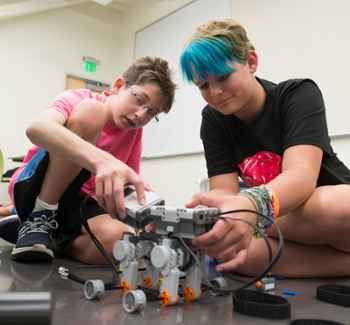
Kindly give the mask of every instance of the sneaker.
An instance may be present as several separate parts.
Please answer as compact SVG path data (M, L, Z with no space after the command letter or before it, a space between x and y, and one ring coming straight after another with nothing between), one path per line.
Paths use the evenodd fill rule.
M15 244L16 244L18 235L18 231L21 224L17 215L10 215L12 216L5 217L1 219L0 220L0 238L1 238L10 243Z
M47 210L43 211L33 212L28 216L28 220L23 223L20 227L19 230L17 243L12 252L12 258L18 260L23 260L39 262L44 261L52 261L54 254L52 250L51 237L52 229L57 229L58 225L57 221L55 221L52 211Z

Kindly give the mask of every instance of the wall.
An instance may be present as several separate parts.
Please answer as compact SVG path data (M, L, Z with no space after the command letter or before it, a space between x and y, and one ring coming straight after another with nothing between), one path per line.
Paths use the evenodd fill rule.
M185 204L200 187L196 183L197 179L206 176L206 171L205 162L203 154L195 154L193 155L187 155L143 160L141 166L141 175L151 186L153 190L165 200L166 204L178 206ZM119 42L122 51L119 56L121 65L123 69L127 67L134 57L135 39L135 33L158 20L192 2L194 0L179 0L175 1L163 1L164 6L160 6L155 2L145 2L134 11L128 15L124 22L120 35Z
M48 106L57 94L64 90L66 73L87 77L108 83L112 83L117 75L116 65L118 48L118 35L108 26L91 20L65 9L61 9L0 21L0 35L1 53L0 68L1 109L2 115L0 132L1 146L5 159L5 170L16 168L20 164L12 162L8 157L24 155L32 144L25 136L25 130L29 123ZM85 71L85 67L82 56L91 56L101 60L101 64L93 76ZM0 203L5 202L7 197L6 184L1 184L0 193Z
M121 20L124 28L120 30L112 26L78 14L67 9L58 9L0 21L0 36L1 52L0 67L1 111L0 146L5 158L5 171L16 167L20 164L13 162L7 157L23 156L31 145L30 141L25 137L25 130L31 121L48 106L57 94L65 89L65 77L67 73L108 83L113 83L114 79L121 74L133 59L133 43L136 30L141 29L192 1L190 0L164 1L144 0L141 7L129 13L115 17ZM101 64L93 75L86 72L82 56L89 56L100 60ZM7 183L0 183L0 203L8 202Z
M136 33L135 48L135 58L140 58L146 56L159 56L168 61L170 66L174 69L174 75L175 81L178 85L173 106L169 114L163 114L160 118L161 123L151 123L144 129L143 138L143 151L142 156L150 158L198 153L203 151L203 145L198 135L200 130L201 116L202 109L205 105L205 101L200 94L197 88L183 80L180 73L179 64L179 60L185 41L197 25L212 18L227 18L231 10L231 0L220 0L220 6L216 0L200 0L194 2L149 26ZM155 133L157 136L157 142L155 145L154 138Z
M292 1L284 0L232 0L232 12L231 17L244 25L259 55L259 66L256 76L278 82L288 78L311 77L319 84L326 102L330 135L344 134L332 139L332 144L340 159L350 168L350 161L349 138L350 130L349 124L350 116L347 97L350 90L348 79L350 72L350 67L347 63L346 56L350 49L350 44L348 40L350 2L346 0L338 0L334 2L326 0L296 0ZM155 188L159 194L168 198L169 204L181 204L189 200L194 191L198 190L194 184L199 174L206 175L203 156L198 155L148 160L143 162L143 175ZM173 162L171 173L162 171L169 162Z
M0 132L0 145L6 157L22 155L30 145L29 141L23 137L23 132L30 121L46 107L57 93L63 90L65 72L85 74L81 56L89 55L99 59L102 63L95 78L110 82L126 68L133 60L135 36L136 32L187 4L192 0L160 1L144 0L139 8L123 16L123 28L117 32L107 26L74 14L64 9L12 19L0 21L0 36L1 52L0 69L1 108L2 116ZM325 28L337 20L337 14L342 16L350 11L350 3L346 0L337 0L336 3L325 0L296 0L292 2L285 0L232 0L232 17L246 26L251 39L256 46L260 56L259 76L276 81L297 76L296 69L305 67L302 45L289 51L280 49L287 42L283 37L289 30L294 31L296 40L307 33L307 28L298 27L298 16L319 15L319 20L324 20ZM143 160L141 174L157 193L164 198L169 205L181 205L190 199L199 188L196 179L206 176L205 162L202 154ZM348 93L348 84L338 84L337 79L347 67L345 57L348 52L340 53L335 46L334 56L320 65L318 61L308 60L307 64L316 64L320 66L320 71L334 79L334 86L341 92ZM347 137L334 139L332 142L341 159L350 167L349 141ZM6 184L0 184L0 204L6 197ZM10 169L18 165L5 158L5 169ZM345 107L342 112L345 121L350 120L348 111ZM278 75L272 75L271 70L280 71ZM327 97L328 110L333 108ZM347 44L347 34L342 43ZM327 95L327 89L322 89L323 93ZM320 30L318 35L322 35L324 31ZM344 31L349 30L344 24Z

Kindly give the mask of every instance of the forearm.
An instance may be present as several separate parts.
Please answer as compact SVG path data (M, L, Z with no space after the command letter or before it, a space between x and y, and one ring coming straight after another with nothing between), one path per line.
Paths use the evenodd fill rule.
M319 175L323 151L317 147L309 145L300 145L298 146L290 147L284 152L282 168L282 173L266 185L266 186L274 191L278 197L280 209L279 217L293 211L308 199L316 189L317 181Z
M294 210L307 200L312 194L315 190L316 186L316 181L314 177L310 175L307 169L301 166L302 167L295 167L282 173L275 179L266 185L266 186L274 191L278 197L279 203L279 216L284 215Z
M111 159L112 156L98 148L93 144L67 129L65 126L57 123L45 121L36 121L27 129L27 134L32 143L42 148L52 154L72 162L94 173L96 172L96 167L101 160Z

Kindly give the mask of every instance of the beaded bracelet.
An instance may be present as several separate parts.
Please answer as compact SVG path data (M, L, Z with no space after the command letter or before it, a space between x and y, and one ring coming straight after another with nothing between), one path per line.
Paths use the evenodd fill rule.
M253 187L248 189L244 189L240 191L238 195L242 195L248 197L253 203L257 211L262 214L272 219L276 219L278 215L279 211L279 201L277 196L275 192L267 187L263 186L264 187ZM272 221L260 215L258 215L257 221L257 225L264 233L268 232L272 225ZM258 231L254 230L254 237L258 238L261 237Z

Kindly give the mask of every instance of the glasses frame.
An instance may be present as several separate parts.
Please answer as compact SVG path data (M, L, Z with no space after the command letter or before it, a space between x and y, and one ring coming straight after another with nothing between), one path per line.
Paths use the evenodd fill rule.
M130 89L132 93L139 102L144 103L144 105L142 104L137 106L142 106L142 109L147 109L147 115L150 111L152 114L152 110L151 109L145 101L138 95L137 94L134 90L127 81L126 83L125 81L125 85ZM151 120L154 118L157 123L159 122L159 117L158 115L154 115Z

